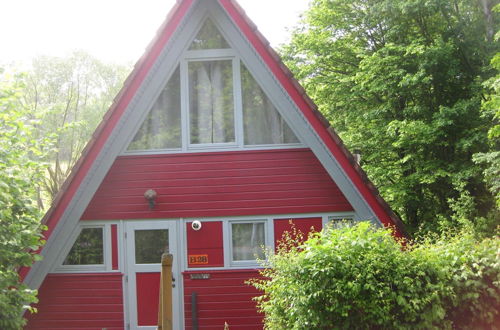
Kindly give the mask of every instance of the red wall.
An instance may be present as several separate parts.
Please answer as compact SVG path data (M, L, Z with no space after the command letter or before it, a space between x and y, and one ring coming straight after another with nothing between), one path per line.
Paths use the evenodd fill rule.
M314 232L321 231L322 227L322 217L312 217L312 218L274 219L274 232L275 246L278 247L278 241L282 240L285 231L289 232L289 234L293 236L293 227L297 231L301 232L305 241L308 236L308 234L312 231L311 228L314 228Z
M202 229L198 231L193 230L190 222L186 224L187 240L187 263L189 268L206 267L220 267L224 266L223 244L222 221L211 222L205 221L202 224Z
M28 323L25 329L100 329L105 328L109 330L114 329L123 329L124 325L122 290L122 274L108 273L97 274L48 274L39 290L39 303L34 306L38 308L38 313L26 316Z
M82 217L83 220L197 217L249 215L346 211L352 211L352 208L320 163L309 149L289 149L283 150L218 152L189 154L180 154L129 156L118 157ZM143 196L146 189L155 189L158 194L156 206L151 211Z
M227 322L231 330L251 330L262 329L262 325L263 315L257 312L256 305L252 298L261 294L254 288L244 283L249 279L259 277L258 271L247 269L245 270L205 271L188 272L184 273L184 295L185 317L185 325L187 330L192 329L191 296L193 292L197 292L197 305L198 325L200 329L215 329L219 330L224 328L224 323ZM210 279L190 279L190 274L194 273L199 274L210 274Z

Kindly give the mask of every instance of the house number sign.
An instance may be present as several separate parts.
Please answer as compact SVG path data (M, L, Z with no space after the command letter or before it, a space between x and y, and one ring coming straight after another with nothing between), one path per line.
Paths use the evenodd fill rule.
M193 280L205 280L210 279L210 274L204 273L197 273L193 274L190 274L190 279Z
M188 255L188 263L191 265L203 265L208 264L208 255L206 254L202 254L204 255Z

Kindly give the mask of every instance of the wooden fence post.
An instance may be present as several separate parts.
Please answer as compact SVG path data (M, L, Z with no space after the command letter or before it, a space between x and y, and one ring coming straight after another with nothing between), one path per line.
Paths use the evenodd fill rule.
M163 253L161 260L161 267L160 288L159 297L158 320L158 329L163 330L172 330L172 286L172 271L173 255Z

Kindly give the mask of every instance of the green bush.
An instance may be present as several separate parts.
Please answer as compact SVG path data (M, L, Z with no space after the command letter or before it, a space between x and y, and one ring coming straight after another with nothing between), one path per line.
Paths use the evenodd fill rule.
M389 230L376 230L367 223L361 223L351 228L329 229L311 236L303 245L298 246L289 237L268 260L270 267L262 271L264 278L250 281L254 286L263 292L262 296L256 298L261 311L265 313L265 329L347 329L470 328L492 328L495 320L499 321L500 293L500 268L499 261L500 243L499 238L476 241L472 235L462 234L454 237L422 242L404 247L394 239Z

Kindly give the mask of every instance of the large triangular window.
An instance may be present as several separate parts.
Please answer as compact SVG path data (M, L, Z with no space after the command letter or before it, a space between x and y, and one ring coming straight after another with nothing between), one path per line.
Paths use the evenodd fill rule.
M259 84L250 71L243 63L237 51L231 48L214 21L207 17L185 51L179 65L155 101L146 118L135 135L127 150L129 152L157 151L174 152L206 149L215 150L222 149L237 149L299 144L299 140L279 112L264 89Z

